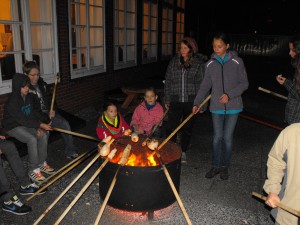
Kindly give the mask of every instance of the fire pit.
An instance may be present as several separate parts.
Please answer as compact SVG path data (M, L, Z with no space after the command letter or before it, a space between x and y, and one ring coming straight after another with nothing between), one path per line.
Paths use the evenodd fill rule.
M143 147L142 146L143 139L141 137L139 142L135 143L130 140L130 138L125 137L119 139L117 144L111 148L116 147L118 151L114 159L105 166L99 176L99 186L101 199L104 200L113 178L118 166L119 160L126 145L129 144L132 146L131 150L131 154L127 163L120 169L115 186L109 199L108 204L113 207L125 210L139 212L152 212L166 207L173 203L176 199L157 157L153 153L147 146ZM174 143L169 141L159 152L168 170L178 192L179 191L181 167L181 150L179 146ZM160 143L164 140L159 140Z

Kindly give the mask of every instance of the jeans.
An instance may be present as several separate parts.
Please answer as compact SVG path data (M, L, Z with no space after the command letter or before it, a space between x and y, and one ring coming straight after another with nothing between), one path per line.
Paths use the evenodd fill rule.
M168 121L166 125L166 135L169 135L168 136L179 126L181 122L187 118L192 112L193 103L190 102L186 103L175 102L171 102L168 117ZM194 117L192 117L180 130L179 132L181 132L180 139L180 144L183 152L186 152L188 147L190 143L192 132ZM171 140L175 143L177 138L177 134L173 136Z
M22 142L27 144L28 154L28 159L29 165L28 163L29 174L33 170L40 167L38 166L42 164L45 160L46 162L47 154L47 149L49 133L48 132L44 132L44 133L41 137L37 137L36 132L37 134L37 129L33 128L23 127L25 126L19 126L7 132L7 134L13 137L14 137L21 142Z
M1 151L5 156L9 163L21 186L26 186L30 184L31 183L27 176L26 175L24 168L23 163L15 146L12 142L4 140L0 140L0 147ZM14 195L11 191L10 184L5 174L5 172L2 166L2 161L0 156L0 195L2 200L5 201L9 201L12 197Z
M65 145L65 153L66 155L70 155L76 153L78 153L78 151L74 143L72 135L61 133L61 135L64 141ZM71 131L71 128L67 120L57 113L56 113L54 118L52 120L52 126L55 127L66 130Z
M223 167L228 168L230 163L232 149L233 137L234 130L237 122L238 116L238 114L216 114L212 113L213 129L213 145L212 162L212 166L218 168Z

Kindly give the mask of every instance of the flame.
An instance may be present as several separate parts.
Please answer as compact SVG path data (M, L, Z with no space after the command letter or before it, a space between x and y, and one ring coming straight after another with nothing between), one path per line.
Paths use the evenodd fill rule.
M137 153L131 153L125 166L156 166L160 163L155 160L155 156L152 154L151 153L153 152L146 151L141 151ZM112 159L111 162L115 163L119 163L120 159L122 154L120 153Z

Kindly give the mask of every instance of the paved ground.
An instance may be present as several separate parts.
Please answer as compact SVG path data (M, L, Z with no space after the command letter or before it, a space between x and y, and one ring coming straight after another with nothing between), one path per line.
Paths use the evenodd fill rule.
M210 180L203 177L210 167L210 157L212 133L212 126L209 113L197 118L194 128L193 141L187 155L188 163L182 165L180 190L180 196L191 220L195 224L223 225L240 224L265 225L272 224L269 214L269 209L260 201L251 196L252 191L261 192L266 175L266 165L267 155L279 131L242 118L239 119L235 134L235 140L229 180L223 181L218 177ZM100 224L132 225L137 224L185 224L185 219L179 206L176 202L166 208L155 212L153 221L149 221L146 213L135 213L118 210L107 206L101 219ZM80 172L90 160L88 160L49 187L49 191L45 194L37 197L28 203L33 207L33 212L24 216L15 216L0 210L0 224L32 224L39 217L64 189ZM65 218L61 224L93 224L102 203L99 197L98 179L96 179ZM53 224L78 193L97 168L97 162L52 209L39 224ZM58 140L49 146L49 163L59 169L69 161L64 158L62 140ZM91 107L82 111L78 115L87 120L87 126L78 132L89 135L95 135L94 130L98 115L97 111ZM91 150L98 143L77 137L76 142L82 153ZM269 107L260 107L257 102L246 100L251 96L250 100L254 96L250 93L245 95L246 107L253 109L258 107L267 112ZM14 187L18 186L13 180L13 175L9 167L5 165L8 174ZM272 99L266 103L272 105L277 99ZM255 98L269 97L261 94ZM278 109L283 110L283 102ZM23 157L25 167L27 158Z

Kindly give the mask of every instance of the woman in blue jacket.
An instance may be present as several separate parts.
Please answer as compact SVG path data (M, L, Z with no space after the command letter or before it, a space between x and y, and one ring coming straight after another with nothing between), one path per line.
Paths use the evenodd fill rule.
M196 112L200 110L197 106L203 101L209 91L211 90L210 110L212 114L213 128L214 132L213 137L212 167L205 177L210 179L220 173L220 178L224 180L228 180L228 169L230 162L232 148L233 136L234 131L238 117L238 114L243 110L243 104L241 96L244 91L248 88L248 83L247 74L245 70L244 64L242 59L238 57L236 52L229 50L229 41L227 35L221 32L214 35L213 42L213 53L210 60L206 63L204 79L203 80L194 102L193 112Z

